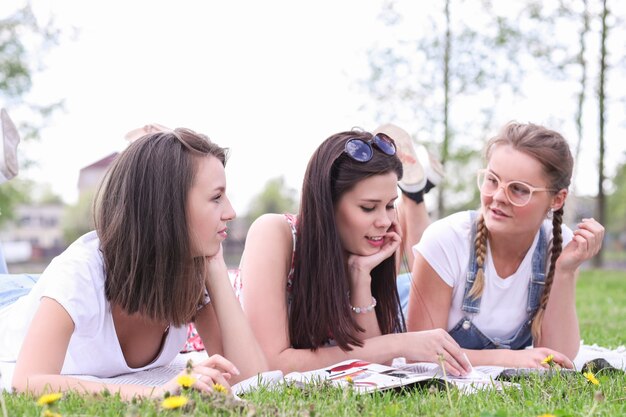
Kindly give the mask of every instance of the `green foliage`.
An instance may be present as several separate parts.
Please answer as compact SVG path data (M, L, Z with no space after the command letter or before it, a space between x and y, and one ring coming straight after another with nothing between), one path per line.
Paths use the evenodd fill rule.
M613 179L613 193L609 195L607 205L607 222L606 226L608 231L615 233L626 233L626 161L619 166Z
M79 237L95 228L93 218L93 206L94 192L87 192L80 196L78 202L74 205L70 206L66 206L63 217L61 221L61 225L63 232L63 236L65 244L69 245Z
M46 121L53 111L61 106L60 102L44 104L38 104L28 103L24 98L32 87L32 78L34 73L41 69L44 52L57 43L60 33L52 20L44 24L38 21L30 6L30 1L22 7L14 11L7 16L0 19L0 107L7 108L11 115L14 108L22 107L29 118L20 123L16 122L22 141L37 138L39 129ZM28 199L27 189L15 184L15 180L11 180L12 185L4 184L0 187L0 207L6 215L5 219L0 218L0 224L12 216L14 210L14 206ZM19 163L21 172L35 163L19 154Z
M30 200L30 196L33 189L34 185L31 181L15 179L0 185L0 227L7 222L15 218L15 206L22 203L28 203Z
M626 344L626 335L624 331L624 323L626 323L626 272L622 271L598 270L588 270L582 272L577 284L577 309L582 340L589 344L596 343L600 345L613 348Z
M248 213L247 220L250 224L262 214L271 213L294 213L297 209L296 190L288 187L285 183L284 177L280 177L269 180L266 184L264 189L256 196L252 199Z

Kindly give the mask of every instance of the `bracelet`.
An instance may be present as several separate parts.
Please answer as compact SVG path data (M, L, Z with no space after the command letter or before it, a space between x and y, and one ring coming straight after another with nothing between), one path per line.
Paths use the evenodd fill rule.
M355 313L357 314L361 314L368 313L372 311L373 311L377 304L377 303L376 299L372 296L372 304L368 306L364 307L357 307L350 305L351 310Z

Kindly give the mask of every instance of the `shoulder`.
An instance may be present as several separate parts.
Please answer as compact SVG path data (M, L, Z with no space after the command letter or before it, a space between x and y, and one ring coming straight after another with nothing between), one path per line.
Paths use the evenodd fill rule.
M277 243L276 238L279 242L283 240L291 242L291 227L286 215L271 213L273 214L264 214L257 218L251 225L248 231L248 238L257 238L266 239L273 243ZM291 218L295 219L295 215Z
M100 250L99 240L95 232L89 232L78 239L73 243L62 253L53 259L42 275L42 277L55 272L62 271L65 275L69 272L78 272L82 271L91 273L95 272L99 272L103 270L103 259Z

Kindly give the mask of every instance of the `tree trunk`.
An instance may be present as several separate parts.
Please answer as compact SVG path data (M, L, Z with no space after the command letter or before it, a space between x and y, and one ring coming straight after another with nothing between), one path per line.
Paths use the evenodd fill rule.
M607 54L606 43L608 31L607 20L608 12L606 0L603 0L602 21L600 67L598 92L599 112L599 149L598 172L597 218L602 225L606 224L605 214L606 202L603 184L605 179L604 168L605 140L604 134L606 121L605 116L605 84L607 68ZM601 249L594 259L594 266L599 268L603 266L603 250Z
M451 43L450 14L449 5L450 7L450 0L446 0L445 7L446 31L445 36L444 65L443 83L444 91L443 114L443 127L444 134L441 152L441 162L444 169L449 158L450 136L449 116L450 84L450 69ZM438 186L438 193L437 216L440 218L445 215L444 190L445 186L443 183Z

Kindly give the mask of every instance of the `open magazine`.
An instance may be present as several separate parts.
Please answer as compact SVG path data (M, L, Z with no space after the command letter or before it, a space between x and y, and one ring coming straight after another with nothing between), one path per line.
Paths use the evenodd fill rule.
M500 367L476 367L469 375L462 377L456 377L445 374L439 365L431 363L400 364L400 366L388 366L356 359L352 359L338 363L326 368L305 372L293 372L282 376L278 370L266 373L238 384L237 390L240 395L261 385L271 388L283 384L290 384L303 387L308 384L325 383L338 387L353 389L359 393L367 393L386 390L402 390L434 386L444 390L447 384L450 388L456 387L463 393L469 394L479 390L490 389L500 390L507 386L517 386L512 382L495 380L497 376L505 369Z

